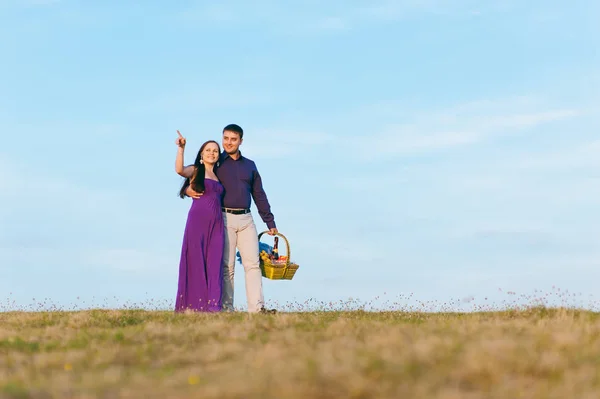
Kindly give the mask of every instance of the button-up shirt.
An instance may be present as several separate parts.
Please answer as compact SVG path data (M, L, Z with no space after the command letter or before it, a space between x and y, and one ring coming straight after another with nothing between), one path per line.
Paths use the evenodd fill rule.
M220 165L215 169L215 173L224 187L223 206L227 208L236 208L249 209L251 205L251 198L254 199L259 215L268 228L276 228L274 216L271 212L270 205L262 185L261 177L254 162L240 154L237 160L232 159L224 150L220 157Z

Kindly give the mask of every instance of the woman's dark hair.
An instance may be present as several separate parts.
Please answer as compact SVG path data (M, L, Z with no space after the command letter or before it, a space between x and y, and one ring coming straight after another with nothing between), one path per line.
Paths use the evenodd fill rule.
M186 178L180 190L179 195L182 199L186 196L185 192L188 186L192 185L193 190L199 193L203 193L205 189L204 179L205 177L205 165L201 162L202 158L202 153L206 146L210 143L214 143L218 146L219 156L221 152L220 146L217 142L213 140L209 140L204 143L200 148L196 157L194 164L195 170L191 178Z

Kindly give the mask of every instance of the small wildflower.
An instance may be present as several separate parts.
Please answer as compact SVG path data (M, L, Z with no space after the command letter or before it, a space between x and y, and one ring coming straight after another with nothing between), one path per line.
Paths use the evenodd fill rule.
M188 384L191 385L195 385L199 383L200 381L199 377L195 376L189 376L188 379Z
M72 365L68 363L64 365L64 370L67 371L71 371L72 369Z

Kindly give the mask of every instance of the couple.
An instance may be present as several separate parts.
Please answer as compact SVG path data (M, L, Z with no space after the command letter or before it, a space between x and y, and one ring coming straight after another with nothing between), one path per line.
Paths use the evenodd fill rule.
M244 266L248 313L272 313L276 311L265 309L262 286L262 276L259 264L259 250L258 233L249 209L253 198L259 214L269 229L268 235L277 235L277 230L267 197L263 189L261 177L253 161L241 155L239 148L243 141L243 130L239 125L229 124L223 130L222 142L224 149L222 153L217 141L209 140L201 146L193 165L184 166L184 153L186 140L179 131L176 141L178 148L175 166L176 173L186 178L179 193L181 198L192 197L184 234L180 261L178 287L175 311L180 312L187 310L206 312L233 311L235 251L237 246Z

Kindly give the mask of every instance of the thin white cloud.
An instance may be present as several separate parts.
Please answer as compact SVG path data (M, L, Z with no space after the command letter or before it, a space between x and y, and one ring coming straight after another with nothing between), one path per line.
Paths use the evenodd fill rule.
M262 159L279 159L291 156L304 154L308 157L317 152L319 146L323 152L327 152L327 146L335 140L335 136L331 134L314 131L263 129L250 127L253 136L245 138L241 148L242 152L250 157L259 157Z
M492 198L503 198L518 203L538 201L542 204L566 205L575 208L587 204L600 203L600 144L600 140L595 139L587 140L572 136L573 144L567 147L542 151L528 152L519 151L491 160L477 168L471 167L467 170L467 164L455 169L446 170L444 183L458 190L488 196Z
M572 107L556 107L530 96L513 100L479 101L428 114L418 113L404 125L393 126L371 138L357 137L351 144L357 151L367 140L379 149L372 157L384 163L382 167L333 182L346 194L360 195L365 208L376 206L381 209L400 207L402 215L429 217L440 222L435 234L468 245L488 246L489 252L513 259L516 251L538 253L542 247L552 249L542 261L553 266L553 253L597 255L600 222L593 211L600 203L600 142L594 134L597 119L593 102ZM410 158L405 164L385 162L385 154L396 161L399 155L429 155L440 149L448 150L449 158L438 153L435 158ZM494 151L497 140L516 134L508 145ZM382 197L370 195L378 186L385 193ZM455 157L451 149L461 149L461 157ZM388 105L385 113L393 116L393 107ZM471 151L468 144L482 144ZM534 128L536 135L527 136ZM502 248L512 249L503 253Z
M330 153L333 145L335 152L341 151L345 154L354 154L361 153L367 159L381 159L458 148L497 137L516 134L541 125L557 121L567 120L583 114L588 110L550 107L546 109L534 99L526 97L493 101L479 101L456 105L436 112L416 112L408 122L403 124L391 124L384 127L377 133L368 135L351 127L345 128L346 133L341 140L334 135L324 131L284 130L252 128L253 133L244 142L242 149L246 154L265 159L269 158L280 159L291 155L304 153L313 157L320 156L324 153ZM378 112L372 108L367 107L354 116L360 119L369 118L369 111ZM394 111L394 105L388 104L384 112L390 116ZM368 148L375 148L375 151L363 151L368 143ZM354 182L348 182L348 186L354 186Z
M179 259L175 250L175 256L166 255L154 249L114 248L83 248L75 246L68 248L60 246L55 248L51 247L32 247L4 246L0 245L0 270L20 268L26 270L31 267L36 267L42 264L59 272L76 269L82 272L93 269L106 271L108 273L150 272L154 273L169 272L176 272Z
M142 210L131 205L131 200L122 193L99 187L86 187L50 173L40 168L18 164L0 156L0 267L11 268L36 264L43 261L57 265L63 265L67 269L106 268L125 271L160 270L177 264L178 260L161 252L167 246L138 249L129 246L141 243L130 233L141 228L148 217ZM147 242L157 243L161 238L156 237ZM125 248L110 247L120 242ZM168 239L177 243L178 237Z
M224 23L237 22L241 15L236 12L235 8L225 5L227 4L208 4L200 6L195 6L187 10L181 14L182 19L188 22L204 22L206 21Z
M576 144L570 147L553 150L520 158L506 164L504 167L510 170L529 171L558 172L568 170L579 169L583 175L587 174L596 177L600 177L600 141L598 139Z
M317 31L329 31L333 32L344 31L349 28L347 21L343 18L338 16L334 16L330 17L326 17L316 21L308 28L312 28Z
M22 0L23 4L25 4L33 6L46 6L53 5L61 3L61 0Z
M43 209L52 209L55 205L60 209L69 211L69 217L75 217L105 208L106 204L119 202L118 194L105 190L97 190L76 185L61 177L49 175L42 169L20 163L11 162L5 157L0 156L0 199L4 206L0 207L0 214L12 213L10 208L20 212L24 211L33 212Z
M289 34L311 34L343 32L367 24L378 22L393 21L422 13L470 15L474 6L479 4L473 1L445 2L437 0L381 1L359 1L351 3L347 1L331 1L326 3L305 1L297 4L285 4L275 1L263 0L250 3L246 2L237 2L232 5L195 3L190 7L178 13L177 19L193 28L207 24L214 24L235 23L237 27L247 25L260 26L261 28Z
M389 156L407 155L457 147L476 143L496 137L513 135L544 124L569 119L580 115L585 111L580 109L537 106L537 109L523 110L521 106L523 101L518 99L512 109L506 109L506 101L500 101L497 105L493 102L479 102L456 106L449 109L425 114L420 113L406 123L389 125L383 128L380 132L370 136L367 141L380 150L371 155L374 159ZM366 138L362 135L351 137L346 143L353 152L364 146Z
M241 92L237 89L234 96L231 91L224 88L217 89L206 87L208 88L186 89L168 93L164 93L157 97L142 99L138 102L127 106L126 110L130 112L145 113L149 112L168 113L185 113L236 108L237 107L258 106L272 104L273 98L266 91L254 92Z
M128 272L153 272L155 273L168 270L175 271L180 258L171 256L173 254L162 254L157 251L150 248L143 249L125 248L102 248L84 252L80 255L82 264L100 269L111 269Z
M385 1L374 1L363 7L358 8L354 14L354 18L369 18L377 20L396 20L416 11L422 11L436 13L442 13L449 7L456 7L459 3L453 1L451 5L446 2L446 8L443 2L436 0L413 0L399 1L387 0Z
M386 154L408 154L469 144L482 140L483 132L479 131L455 131L425 132L416 126L410 126L406 127L400 126L395 128L388 128L381 133L369 139L374 146L380 150L372 157L380 157Z
M39 7L56 5L62 2L62 0L5 0L0 2L0 6L7 6L28 7Z

